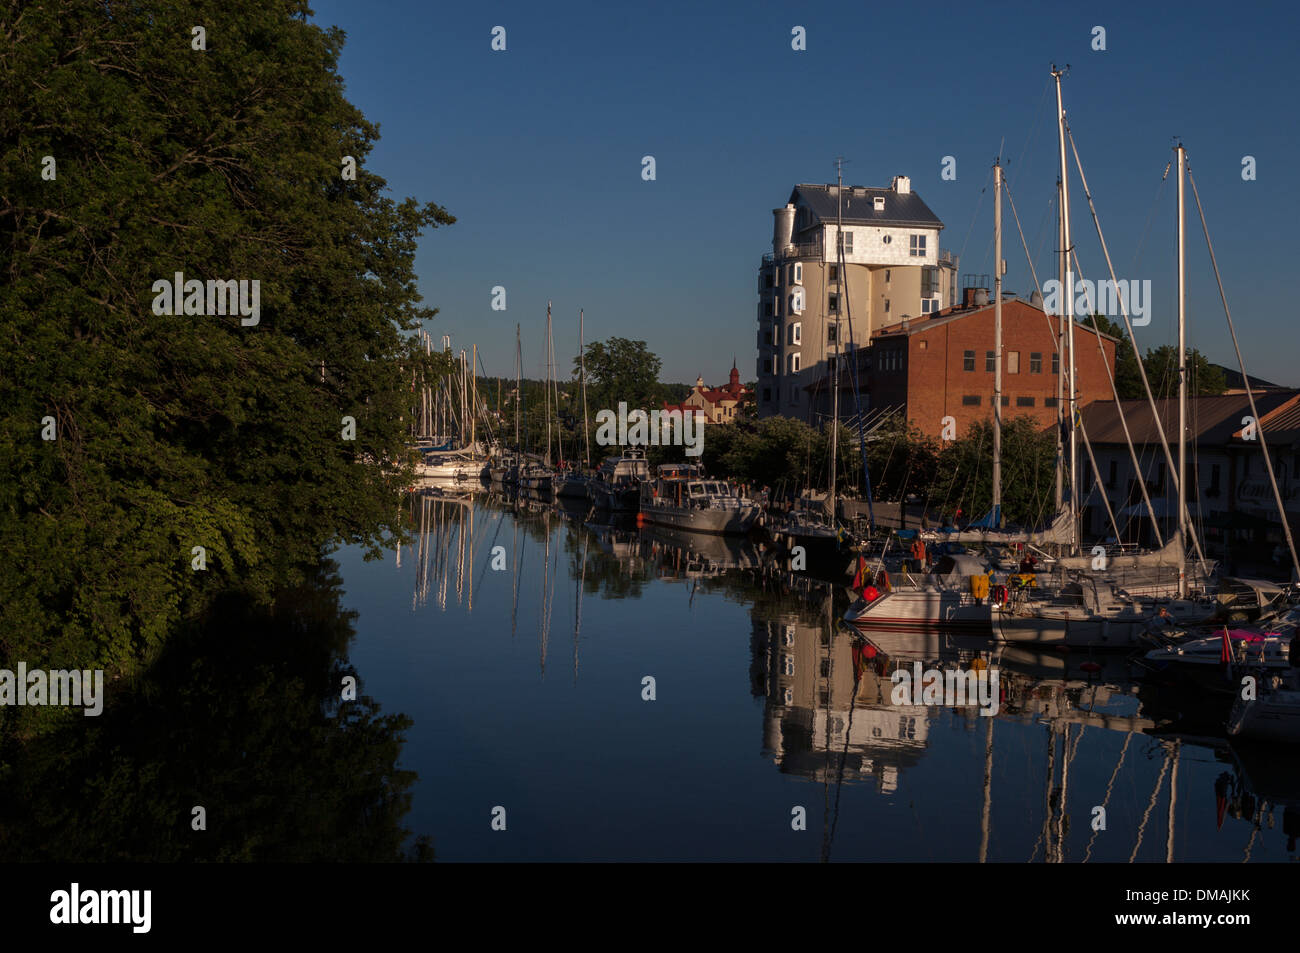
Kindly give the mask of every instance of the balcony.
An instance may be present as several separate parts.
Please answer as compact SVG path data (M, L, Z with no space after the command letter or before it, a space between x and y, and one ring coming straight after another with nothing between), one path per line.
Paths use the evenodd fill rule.
M763 266L769 266L778 261L789 261L809 258L820 259L822 254L822 242L816 241L788 246L782 255L778 257L771 253L763 254L762 259Z

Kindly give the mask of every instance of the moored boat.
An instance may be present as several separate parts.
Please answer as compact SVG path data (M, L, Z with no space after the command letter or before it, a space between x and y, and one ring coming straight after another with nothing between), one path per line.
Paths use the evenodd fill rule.
M660 466L654 480L640 484L640 515L645 522L696 532L719 534L746 534L761 516L761 509L750 500L740 497L734 487L723 481L708 478L698 464L665 464Z

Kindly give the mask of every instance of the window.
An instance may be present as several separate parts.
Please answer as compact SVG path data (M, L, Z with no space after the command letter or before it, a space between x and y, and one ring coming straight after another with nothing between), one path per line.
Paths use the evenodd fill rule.
M939 291L939 269L935 266L923 266L921 272L921 293L922 297L929 297L938 295Z
M1116 486L1117 478L1117 470L1118 466L1116 461L1112 460L1109 463L1108 475L1106 483L1107 487L1113 488Z
M775 316L775 308L773 300L768 300L765 304L765 312L764 316L770 318Z
M1008 395L1001 395L1001 406L1006 407L1010 405L1010 399Z
M793 276L792 279L792 283L797 284L802 284L803 275L802 274L802 262L795 262L792 267Z
M996 369L996 353L992 350L987 350L985 357L985 371L988 373L993 373Z
M975 370L975 350L965 350L963 353L963 371L972 372Z
M796 352L788 355L789 367L789 373L796 373L800 371L801 363L801 357L800 353Z
M924 235L910 235L910 257L926 257L927 237Z
M918 342L918 349L923 350L928 349L928 340L922 340Z
M775 287L775 270L770 268L765 271L765 287L770 289Z
M835 323L829 323L827 327L827 343L833 345L838 343L838 325Z
M771 401L771 388L763 388L762 393L762 400L766 403Z
M771 327L770 332L770 344L773 346L778 346L780 342L780 333L779 324L774 322Z
M769 356L766 356L761 359L761 373L765 375L771 375L773 372L773 358Z
M890 284L891 280L892 269L886 269L884 275L885 275L884 279L886 284Z
M885 207L885 200L883 196L877 196L873 198L873 211L883 211Z
M938 311L939 299L935 298L926 298L922 300L922 314L930 314Z
M1051 374L1054 376L1058 376L1060 371L1060 357L1059 352L1054 352L1052 355L1051 368Z
M1211 464L1211 475L1210 486L1207 488L1206 495L1210 497L1216 497L1220 495L1220 487L1221 471L1220 464Z
M891 304L890 299L884 299L884 313L889 314L891 309Z
M1055 397L1046 397L1044 400L1044 407L1058 407L1058 399Z
M892 242L892 236L888 234L883 235L881 240L883 244L887 245Z
M774 298L774 315L779 318L782 314L781 302L780 298Z
M840 233L841 237L840 239L844 253L848 255L853 253L853 232L847 230Z
M1031 396L1022 396L1016 398L1016 405L1020 407L1031 407L1035 406L1035 398Z
M828 281L835 282L839 280L839 269L837 264L833 264L829 266L829 270Z
M834 376L837 372L838 366L837 358L833 356L827 358L828 375Z
M1042 352L1030 352L1030 373L1039 374L1042 372Z
M793 345L797 345L801 344L801 322L795 322L790 325L789 334L790 339L789 343Z
M796 405L799 403L800 395L798 385L792 385L790 391L790 403Z
M1010 374L1018 374L1020 371L1020 353L1017 351L1006 352L1007 364L1006 371Z
M795 287L790 296L789 313L794 315L801 314L804 309L804 305L805 293L803 287Z
M981 402L981 397L978 395L964 395L962 398L962 404L965 406L979 406Z
M828 311L831 313L838 313L839 309L839 295L834 293L833 293L828 296Z

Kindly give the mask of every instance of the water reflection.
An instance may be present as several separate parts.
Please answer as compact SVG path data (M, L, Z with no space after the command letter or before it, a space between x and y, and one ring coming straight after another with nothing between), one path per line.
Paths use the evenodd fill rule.
M353 700L343 700L345 679L359 676L348 660L356 615L340 609L340 579L326 560L304 584L281 592L272 607L258 605L238 593L222 594L208 614L174 635L156 665L135 684L112 683L105 712L98 718L79 718L0 753L0 849L7 860L90 862L125 861L390 861L408 857L431 858L432 845L403 827L417 775L396 765L410 719L382 713L381 705L360 689Z
M413 496L415 611L437 606L451 639L472 631L489 640L499 623L516 639L537 627L533 680L546 680L552 638L572 638L570 694L537 693L507 654L495 662L515 693L529 696L514 712L531 723L527 742L552 751L549 785L590 787L599 811L631 830L614 846L570 834L534 843L530 856L567 859L617 857L996 860L1060 862L1295 859L1300 788L1293 751L1232 746L1223 733L1227 699L1183 686L1144 682L1143 672L1122 656L1042 650L934 634L859 633L838 624L846 602L842 580L791 573L750 542L605 521L582 506L557 507L540 497L496 495L457 499L433 495ZM997 714L984 718L976 707L894 703L892 674L919 664L923 670L997 670ZM641 757L623 765L629 778L653 778L634 792L568 745L578 733L607 752L614 744ZM621 680L680 667L654 718L625 697ZM449 833L461 857L518 856L506 842ZM790 837L790 803L807 807L812 843ZM454 664L467 671L484 662L472 645L447 643ZM735 822L700 830L698 813L722 802ZM695 792L696 801L668 806L653 792L667 784ZM496 734L479 739L481 757L526 741ZM570 808L555 799L536 806L550 818ZM509 555L503 572L490 569L494 548ZM746 730L719 748L729 726L746 722ZM738 675L748 687L742 698L732 691ZM676 736L655 718L676 718ZM482 798L504 777L484 779ZM478 780L461 781L477 796ZM440 713L456 723L454 705ZM667 744L674 754L650 758Z

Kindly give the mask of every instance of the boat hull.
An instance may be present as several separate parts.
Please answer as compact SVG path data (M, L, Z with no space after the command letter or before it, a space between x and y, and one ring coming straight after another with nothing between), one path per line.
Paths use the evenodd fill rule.
M992 635L992 611L987 602L980 603L958 590L898 590L882 595L869 604L860 600L846 612L845 621L864 631L967 634L987 637Z
M742 506L731 508L692 508L667 505L642 507L640 512L645 522L692 532L720 535L742 535L748 533L753 526L760 512L758 506Z

